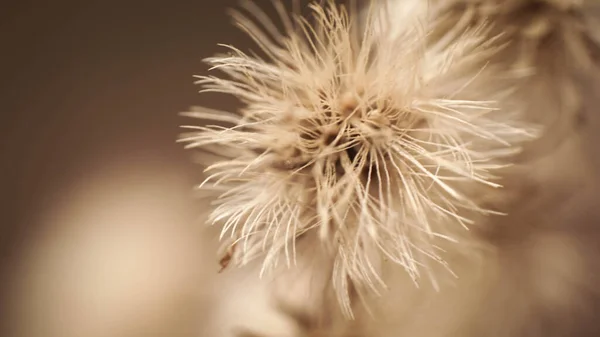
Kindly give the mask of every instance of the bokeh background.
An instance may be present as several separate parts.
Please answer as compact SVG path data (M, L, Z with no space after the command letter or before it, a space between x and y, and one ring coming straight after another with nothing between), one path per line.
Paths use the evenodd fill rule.
M207 336L204 326L211 314L211 299L221 291L208 281L218 268L213 255L215 246L206 240L199 201L193 199L192 186L200 181L200 170L191 162L192 155L175 142L181 125L189 122L177 114L193 105L202 104L226 109L234 107L235 102L217 95L198 95L193 76L208 70L201 60L220 50L216 43L230 43L244 49L252 45L231 23L225 9L236 5L236 0L122 1L77 0L38 1L4 1L0 9L0 187L0 336L21 337L76 337ZM599 135L592 131L590 147L594 148ZM260 4L268 4L269 0L254 0ZM590 123L598 123L595 114Z
M1 240L1 336L43 337L148 336L200 336L207 310L206 297L216 291L202 281L217 270L217 264L207 252L212 249L202 239L203 226L197 202L192 196L192 186L199 181L200 173L191 160L191 154L175 143L180 125L189 122L177 114L192 105L205 104L228 108L234 103L216 96L198 95L193 76L207 70L201 60L219 50L217 43L234 43L243 47L249 43L231 24L225 9L235 5L236 1L225 0L135 1L4 1L0 10L0 109L2 116L0 124Z

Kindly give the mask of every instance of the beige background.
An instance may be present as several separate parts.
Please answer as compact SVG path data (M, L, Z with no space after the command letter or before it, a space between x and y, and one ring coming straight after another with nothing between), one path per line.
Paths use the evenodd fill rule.
M236 3L230 0L160 1L14 1L0 8L0 104L2 115L0 126L1 233L0 242L3 322L7 332L0 335L26 337L198 336L202 334L202 321L210 311L207 300L215 291L202 280L218 268L210 253L212 248L201 239L202 224L198 217L199 204L191 198L191 186L199 181L199 171L190 161L191 154L175 143L179 125L188 122L176 114L191 105L204 104L226 108L233 106L231 100L209 95L199 96L191 76L207 70L200 60L217 52L216 43L232 43L242 48L249 46L248 40L232 26L224 8Z
M0 176L2 184L0 249L2 258L3 321L10 334L29 337L148 336L199 336L204 315L203 294L212 292L202 284L202 275L216 271L216 262L204 260L197 204L191 199L191 187L199 180L198 169L190 163L190 154L175 143L179 125L188 121L176 114L191 105L204 104L231 107L231 102L216 97L199 95L192 76L207 70L200 60L217 52L216 44L222 42L246 45L240 33L232 27L224 9L235 1L65 1L24 1L4 2L0 11L0 67L1 71Z

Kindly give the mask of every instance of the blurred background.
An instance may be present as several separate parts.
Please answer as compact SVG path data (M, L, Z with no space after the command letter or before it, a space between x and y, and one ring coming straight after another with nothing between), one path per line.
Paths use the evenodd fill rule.
M192 186L199 181L199 170L190 160L191 154L175 143L180 125L188 122L177 114L196 104L207 104L227 108L233 103L198 93L192 76L207 70L201 60L219 50L217 43L234 43L243 47L249 42L230 23L225 8L235 5L236 1L83 1L60 0L56 1L6 1L0 10L1 128L0 136L1 222L1 248L2 336L50 337L137 336L200 336L205 309L201 304L213 291L202 280L218 268L201 237L203 225L196 202L192 196Z
M193 76L207 71L202 59L220 50L216 43L231 43L242 49L250 47L250 41L231 24L225 9L235 5L237 0L128 1L124 2L60 0L49 2L20 0L4 2L0 14L0 98L2 115L0 125L0 178L2 189L0 207L0 336L31 337L73 337L204 336L204 323L211 314L210 298L219 292L206 282L218 269L212 244L203 239L204 228L199 202L193 199L192 186L200 181L200 171L191 161L191 154L175 143L180 125L188 122L177 114L192 105L203 104L225 109L233 107L234 102L220 96L198 95ZM255 0L261 5L270 0Z

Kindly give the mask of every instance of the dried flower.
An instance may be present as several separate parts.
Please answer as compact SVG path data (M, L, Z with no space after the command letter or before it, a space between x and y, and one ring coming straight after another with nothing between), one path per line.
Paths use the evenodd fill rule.
M515 66L519 67L536 65L535 59L544 54L545 49L552 48L568 54L565 60L585 69L590 67L594 61L590 51L596 49L595 45L600 41L597 30L598 26L597 17L588 14L600 10L600 3L592 0L460 0L442 1L436 0L439 4L438 8L439 12L454 12L460 17L471 17L470 24L476 24L481 21L493 21L497 30L501 30L507 39L518 46L517 61Z
M191 130L181 138L189 148L197 148L217 156L217 161L206 163L209 176L200 188L214 193L214 209L209 220L222 226L222 238L228 237L223 265L244 265L257 258L263 259L261 274L272 269L283 259L290 267L297 257L296 241L305 237L326 248L333 260L333 284L343 309L351 313L348 290L351 285L376 291L385 285L377 267L385 259L403 267L415 282L428 273L430 260L445 264L438 242L457 240L478 215L496 213L479 205L476 196L501 187L496 172L510 164L510 157L519 151L520 144L534 137L534 129L522 122L519 111L500 110L496 103L511 89L500 84L507 73L497 74L494 67L486 65L486 60L500 49L495 38L489 39L487 26L446 31L446 38L433 40L427 37L437 23L426 16L404 21L389 17L385 6L370 5L364 27L357 27L355 16L330 1L323 5L311 4L313 23L297 15L288 15L280 2L274 2L286 31L282 35L265 13L249 2L244 5L263 27L241 14L234 15L238 25L260 46L264 56L249 55L229 45L229 54L206 59L212 68L220 70L227 76L198 76L204 91L228 94L241 100L245 107L238 112L228 112L199 108L185 115L214 122L219 125L184 126Z

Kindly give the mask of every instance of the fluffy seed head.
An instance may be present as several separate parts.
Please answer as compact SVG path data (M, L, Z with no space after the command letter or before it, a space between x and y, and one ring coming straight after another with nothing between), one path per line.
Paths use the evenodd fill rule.
M454 11L459 16L471 18L464 23L471 23L483 20L490 20L495 22L496 27L503 31L505 39L510 39L519 50L517 57L517 66L537 66L541 55L558 52L567 55L567 59L560 61L571 63L586 70L595 63L591 50L597 51L597 47L599 39L598 29L599 25L596 14L600 8L600 2L593 0L447 0L434 0L439 12L450 14Z
M211 221L222 225L222 236L228 238L223 266L231 262L242 265L261 257L264 272L274 268L282 258L289 266L296 260L296 240L313 240L334 259L333 283L343 308L350 312L349 287L379 289L383 284L377 266L385 260L402 266L416 282L432 260L444 264L437 241L454 240L471 222L469 215L492 213L478 205L473 190L489 191L499 187L494 173L506 165L506 158L518 151L518 145L533 135L520 121L516 112L499 111L495 103L505 92L498 90L484 90L479 86L494 80L492 67L485 68L485 59L496 51L494 41L482 38L485 27L448 33L452 38L430 43L427 38L432 22L405 19L406 25L398 27L403 18L387 17L385 8L370 5L365 26L357 27L354 15L330 2L324 5L311 4L313 22L296 15L287 15L280 2L274 2L285 29L285 35L251 2L243 4L262 26L240 14L234 14L237 24L260 46L263 56L249 55L231 46L227 55L210 58L206 62L224 73L224 77L198 76L204 91L229 94L242 101L244 107L235 113L198 108L186 115L212 121L217 125L186 126L191 130L181 138L191 148L198 148L217 156L207 166L208 177L201 187L216 194Z

